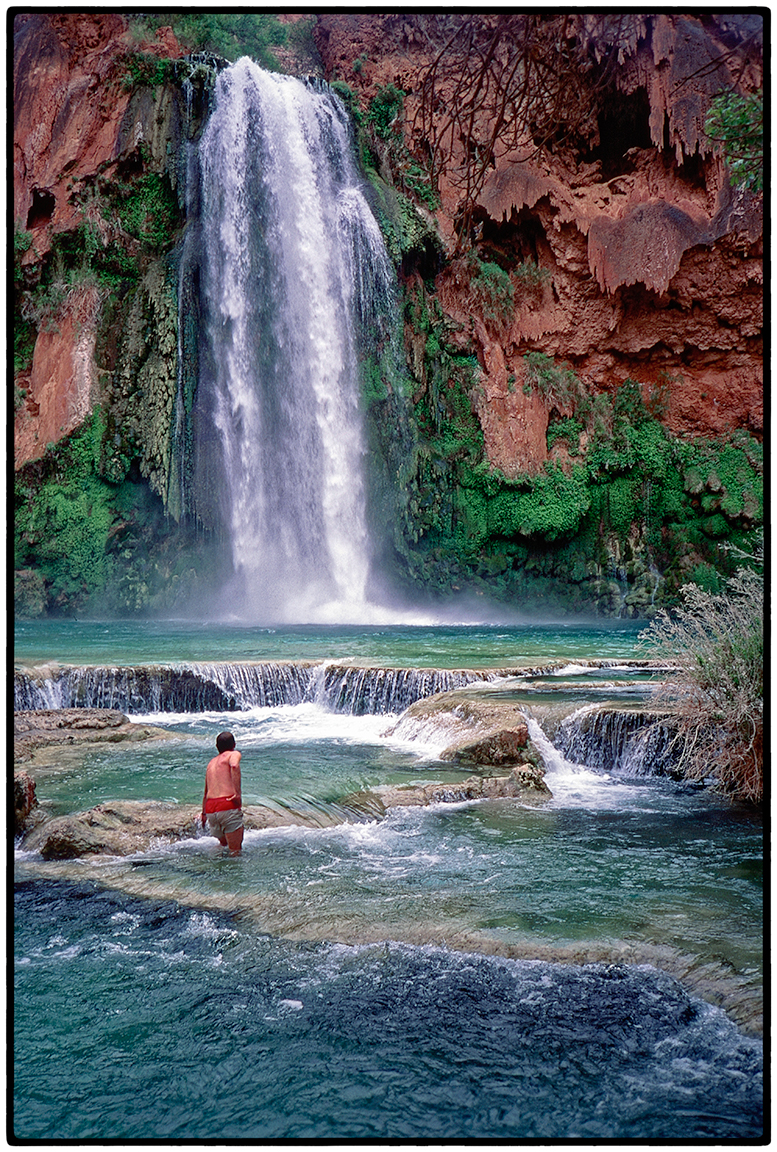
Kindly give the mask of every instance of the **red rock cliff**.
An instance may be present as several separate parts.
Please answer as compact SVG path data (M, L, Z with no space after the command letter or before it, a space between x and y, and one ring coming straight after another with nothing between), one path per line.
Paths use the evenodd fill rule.
M584 143L525 157L497 136L491 168L472 202L472 224L481 256L516 267L523 261L537 262L543 281L527 287L513 274L516 302L510 321L496 326L477 311L461 261L452 258L437 276L437 294L447 312L475 341L484 374L477 404L489 459L509 476L540 469L547 458L548 406L522 388L525 352L535 350L571 364L591 392L612 391L628 377L667 393L666 425L675 432L715 436L739 427L762 432L762 252L760 198L732 192L722 163L707 146L700 127L719 76L719 63L740 33L728 25L735 17L633 16L624 36L614 89L624 108L590 121ZM21 262L29 269L49 251L54 234L78 227L84 213L73 192L137 146L125 124L130 97L122 82L131 45L125 17L110 13L32 13L16 16L14 75L14 219L33 239ZM441 44L427 15L329 12L318 17L316 36L328 78L342 78L357 91L364 107L382 86L393 83L405 91L406 141L415 155L424 156L425 142L417 128L422 86ZM16 465L35 458L81 422L95 396L95 332L102 304L94 286L72 292L53 323L39 333L31 369L16 381L28 393L16 421ZM457 220L461 214L461 185L445 167L439 174L440 204L434 215L450 256L455 257ZM168 29L142 51L174 57L182 52ZM438 97L442 108L453 84L441 57ZM578 17L577 37L595 36L585 17ZM737 82L757 84L757 63ZM483 122L473 124L473 142L491 128ZM451 165L462 159L453 147Z
M29 276L50 250L55 235L75 230L85 220L83 203L74 194L137 145L122 130L131 97L125 82L127 54L141 50L169 57L182 54L169 29L163 29L156 43L139 46L131 41L125 16L107 13L48 13L17 15L14 21L14 79L13 196L15 225L32 239L20 262ZM73 288L38 332L31 368L17 377L16 385L26 391L26 399L15 418L15 458L17 467L44 454L48 443L55 443L80 425L96 399L95 336L101 313L101 292L93 285Z
M757 435L762 432L762 226L760 197L732 191L724 165L701 130L712 93L735 82L756 87L761 81L757 55L733 74L731 46L758 31L726 17L712 18L668 14L635 16L619 26L620 52L610 99L577 145L522 152L509 147L507 140L491 140L493 162L470 207L477 248L485 260L497 258L503 267L535 260L543 282L524 287L513 274L517 302L512 319L497 329L477 312L466 270L455 258L438 274L436 288L445 311L473 335L484 374L477 404L489 460L509 476L540 469L547 459L548 406L522 388L525 353L535 350L571 364L591 392L612 391L628 377L667 394L664 422L674 433L715 436L742 427ZM457 18L399 15L329 14L320 16L318 41L328 78L340 77L359 92L364 108L383 86L393 84L405 91L406 144L421 159L425 153L418 129L422 93L435 67L435 116L442 120L462 93L461 79L444 73L452 54L441 49ZM452 178L464 146L454 139L449 150L449 168L440 172L437 223L451 255L456 255L456 223L463 211L462 181ZM475 110L470 126L470 148L487 147L491 126ZM598 17L577 17L576 37L601 34Z

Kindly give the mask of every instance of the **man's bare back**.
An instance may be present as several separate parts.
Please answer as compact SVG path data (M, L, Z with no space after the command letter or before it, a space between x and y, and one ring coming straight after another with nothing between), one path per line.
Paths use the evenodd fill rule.
M234 798L241 807L241 787L239 766L242 754L236 750L221 753L209 761L206 771L206 793L212 798L225 797Z
M220 734L216 742L219 755L210 760L207 767L202 809L202 825L204 830L207 820L211 831L223 846L229 848L231 855L240 855L244 832L243 825L241 776L240 764L242 754L236 749L233 734L225 732Z

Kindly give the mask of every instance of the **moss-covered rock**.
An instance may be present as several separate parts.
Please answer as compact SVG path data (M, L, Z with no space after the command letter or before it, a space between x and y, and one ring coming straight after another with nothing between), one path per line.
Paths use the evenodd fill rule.
M727 573L732 565L721 543L745 544L762 519L762 446L742 431L722 441L680 439L667 431L634 380L626 380L614 396L591 396L570 368L558 368L545 354L533 354L531 384L551 403L571 412L555 426L574 441L575 455L565 461L551 459L541 473L508 479L487 463L476 404L480 368L467 343L468 335L455 327L419 277L406 287L405 315L407 362L412 378L412 401L407 423L413 446L404 477L406 499L394 529L399 568L409 583L443 597L466 588L519 608L538 606L558 612L592 612L604 616L647 617L676 597L679 589L699 569ZM382 437L390 439L391 425L386 425Z
M118 364L112 382L110 407L113 427L114 459L138 457L141 475L147 478L152 489L165 500L168 492L172 453L172 441L178 373L177 337L177 305L168 268L161 260L149 267L132 296L128 309L119 348Z

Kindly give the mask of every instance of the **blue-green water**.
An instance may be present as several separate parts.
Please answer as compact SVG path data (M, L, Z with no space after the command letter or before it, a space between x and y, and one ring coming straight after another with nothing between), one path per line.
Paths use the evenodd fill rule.
M21 621L15 628L15 662L24 665L53 662L65 664L139 664L202 661L327 660L402 667L475 668L529 665L547 661L587 658L616 659L633 655L640 624L630 622L588 624L460 625L376 625L288 626L273 628L207 621L197 624L190 621L83 621Z
M561 1140L750 1140L761 1133L761 1044L755 1032L762 977L762 825L756 813L673 781L580 769L556 756L546 768L553 799L539 804L507 800L390 809L383 820L247 832L241 859L224 858L210 836L155 847L132 858L50 862L18 850L15 958L15 1134L30 1139ZM86 757L66 752L35 770L39 798L60 813L119 798L197 803L215 732L231 726L243 751L244 801L330 812L348 794L390 783L460 779L468 773L439 761L434 743L402 741L388 733L396 717L339 715L307 704L230 713L142 715L175 733L169 742L95 747ZM16 662L131 663L202 659L348 659L387 666L498 667L600 658L626 661L635 654L636 628L503 627L279 630L70 622L19 626ZM609 677L568 677L566 702L625 691ZM510 699L510 684L493 686L494 695ZM219 1088L230 1084L229 1109Z
M24 1102L16 1135L73 1139L362 1139L420 1140L601 1138L734 1139L759 1134L759 1045L741 1037L723 1015L686 996L679 984L654 969L607 965L575 966L511 960L398 943L354 946L319 943L298 946L249 930L225 915L198 913L177 904L128 899L87 886L44 881L18 889L17 1034L17 1093Z

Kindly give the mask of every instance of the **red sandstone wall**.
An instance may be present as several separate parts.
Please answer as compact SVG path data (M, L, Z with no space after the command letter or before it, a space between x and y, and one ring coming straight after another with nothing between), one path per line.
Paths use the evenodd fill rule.
M142 50L130 37L126 18L116 13L48 13L21 14L14 19L14 75L13 200L15 225L32 235L32 243L22 258L22 266L30 268L50 251L53 235L77 228L83 219L82 209L72 198L72 188L87 181L119 157L120 128L129 102L122 59L128 52ZM31 370L15 380L27 393L26 401L15 417L15 466L43 456L47 446L67 435L82 423L96 399L95 332L101 309L100 293L94 287L75 291L38 334ZM142 45L143 51L175 56L182 52L168 28L154 45Z
M478 209L496 247L519 248L529 220L538 262L550 275L540 292L518 294L513 322L497 333L476 315L473 333L483 371L483 386L477 402L489 459L508 475L539 469L546 459L547 409L522 389L524 353L534 349L571 364L592 391L612 391L629 376L647 385L671 381L665 424L678 434L718 435L742 426L758 435L762 430L762 234L760 198L732 194L719 161L709 154L700 159L703 180L677 165L685 147L698 146L697 129L705 96L703 83L684 87L684 100L672 102L678 79L693 73L702 41L699 21L686 16L645 17L622 77L625 92L644 85L651 103L650 130L655 140L666 116L673 151L629 149L622 175L605 181L597 165L551 157L543 167L502 157L481 192ZM69 187L117 159L121 123L129 103L119 58L133 49L124 16L108 13L32 13L16 17L14 81L14 218L34 239L23 261L30 265L46 253L56 232L78 226L81 210L71 202ZM100 303L93 293L72 299L52 331L41 333L30 373L18 382L29 394L16 422L16 463L35 458L82 420L94 394L94 331ZM405 90L408 119L414 115L421 78L431 59L422 16L336 13L319 16L317 38L328 78L342 78L360 93L364 106L380 87L391 82ZM472 303L454 265L437 276L437 292L446 312L469 327ZM437 223L451 247L459 192L443 173ZM169 29L144 50L172 56L182 53Z
M763 303L762 198L731 191L723 166L699 131L718 80L709 70L710 60L727 52L726 16L715 27L694 17L663 15L635 20L618 81L626 95L643 89L651 112L646 130L654 146L624 149L622 174L604 179L599 162L588 163L568 154L517 163L515 155L502 155L479 196L478 206L490 246L508 253L520 250L529 236L539 264L550 276L540 291L518 292L512 324L498 333L481 321L473 326L484 380L477 404L490 460L508 475L539 469L547 459L546 434L549 413L537 397L523 393L523 356L533 349L570 364L592 392L613 390L629 377L649 386L670 382L665 423L675 434L718 435L742 427L759 436L763 431L762 313ZM424 34L423 16L328 14L319 18L319 45L328 78L341 78L360 93L364 108L382 85L392 83L406 91L406 121L415 117L421 81L437 50ZM467 280L453 264L437 275L436 290L446 312L469 329L473 306ZM461 192L444 173L440 181L441 205L435 216L451 251ZM670 148L660 150L666 128Z

